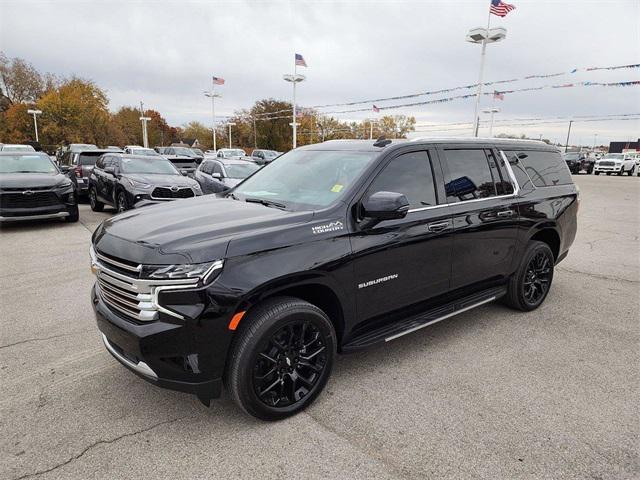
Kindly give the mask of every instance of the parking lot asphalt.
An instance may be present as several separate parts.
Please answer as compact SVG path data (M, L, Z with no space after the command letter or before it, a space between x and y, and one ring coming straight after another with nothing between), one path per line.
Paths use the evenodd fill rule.
M106 352L98 335L89 298L93 277L89 270L88 250L92 231L112 212L95 213L82 204L80 224L38 223L5 226L0 229L0 479L243 478L419 479L424 478L524 478L627 479L640 477L638 404L640 380L640 177L573 176L582 193L578 235L567 259L558 266L550 294L542 308L530 313L518 313L498 304L489 304L376 348L339 358L326 390L307 412L279 423L263 423L240 413L226 395L206 408L194 397L157 388L135 377Z

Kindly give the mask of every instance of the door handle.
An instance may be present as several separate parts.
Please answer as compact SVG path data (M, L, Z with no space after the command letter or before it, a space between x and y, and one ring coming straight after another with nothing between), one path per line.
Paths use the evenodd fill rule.
M444 230L450 226L450 222L438 222L434 223L430 223L427 227L430 232L439 232Z
M515 213L513 210L509 209L507 210L505 210L497 212L497 216L501 218L505 218L512 217Z

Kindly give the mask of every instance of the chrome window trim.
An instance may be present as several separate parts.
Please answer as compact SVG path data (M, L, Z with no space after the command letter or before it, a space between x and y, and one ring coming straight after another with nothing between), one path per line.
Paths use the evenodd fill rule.
M111 344L107 338L103 333L102 335L102 339L105 346L108 351L119 361L124 364L128 366L135 371L145 376L150 378L157 379L158 377L156 373L144 362L141 361L136 364L116 351Z
M459 205L496 199L515 198L519 196L520 192L520 188L513 171L506 156L502 150L499 150L506 167L510 182L514 188L514 192L511 194L494 196L483 198L467 200L451 203L445 203L437 205L410 209L407 214L429 210Z

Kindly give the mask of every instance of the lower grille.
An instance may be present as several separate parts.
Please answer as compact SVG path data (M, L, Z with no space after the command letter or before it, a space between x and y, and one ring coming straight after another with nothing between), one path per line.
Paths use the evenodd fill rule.
M192 189L188 187L182 188L178 188L177 190L167 187L156 187L153 191L151 197L158 199L177 199L195 197L194 193Z
M48 192L30 191L33 193L26 194L22 192L10 193L4 193L0 195L0 208L32 208L52 206L57 206L61 203L57 195L53 192Z
M601 166L605 166L609 167L610 166L614 166L615 164L615 162L611 161L602 161L598 164Z

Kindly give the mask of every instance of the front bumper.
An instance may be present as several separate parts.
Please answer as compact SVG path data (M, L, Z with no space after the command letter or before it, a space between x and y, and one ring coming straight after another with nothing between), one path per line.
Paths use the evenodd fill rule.
M146 322L136 322L123 316L106 305L101 296L99 286L94 285L91 294L96 321L107 350L124 366L145 380L160 387L196 395L205 405L209 405L210 400L220 396L222 388L222 379L227 353L231 340L232 334L227 327L232 311L212 304L207 308L198 308L193 317L182 320L161 313L158 320ZM189 295L188 303L194 304L194 295L204 300L210 295L206 290L182 293ZM181 296L178 292L166 295Z
M57 198L52 202L47 202L45 204L26 206L18 204L9 204L8 207L0 197L0 222L24 221L63 218L73 214L77 208L77 201L75 191L66 191L64 192L53 192ZM2 195L12 195L4 193ZM53 193L48 191L44 193Z

